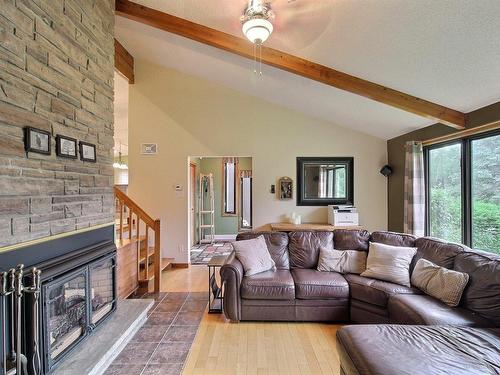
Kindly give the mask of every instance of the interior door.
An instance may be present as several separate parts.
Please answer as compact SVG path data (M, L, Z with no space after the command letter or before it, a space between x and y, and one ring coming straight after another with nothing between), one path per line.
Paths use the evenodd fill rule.
M196 238L196 194L197 190L196 175L196 164L190 164L190 200L189 204L190 216L190 220L191 242L191 246L193 246L197 243Z

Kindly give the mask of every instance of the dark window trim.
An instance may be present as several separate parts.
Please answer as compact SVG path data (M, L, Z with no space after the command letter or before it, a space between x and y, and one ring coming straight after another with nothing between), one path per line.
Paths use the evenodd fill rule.
M223 198L223 216L233 216L237 215L237 164L235 163L228 163L224 162L223 164L223 168L224 176L223 174L224 184L224 194L222 198ZM234 166L234 179L233 183L234 185L233 192L234 196L233 198L234 206L234 210L232 211L228 211L227 208L227 202L226 198L227 194L227 186L228 188L227 181L227 165L229 164L233 164Z
M429 181L429 151L455 144L461 144L461 173L462 195L462 243L472 248L473 239L472 236L472 141L500 135L500 129L496 129L491 131L476 134L469 136L427 146L424 146L424 167L425 189L425 235L430 236L430 193L428 181Z
M241 211L240 224L240 228L243 229L251 229L253 226L253 182L252 177L246 177L250 179L250 192L249 190L250 198L250 225L248 226L244 226L243 223L243 182L244 178L240 176L240 192L241 190L240 199Z

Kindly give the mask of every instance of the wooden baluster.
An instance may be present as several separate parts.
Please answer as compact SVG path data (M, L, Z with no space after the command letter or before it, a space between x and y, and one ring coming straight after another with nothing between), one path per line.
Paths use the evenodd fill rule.
M138 213L136 216L137 221L136 224L136 238L137 244L136 242L137 256L137 270L139 276L140 274L140 269L141 249L140 230L140 218Z
M120 212L119 217L119 238L121 242L123 239L123 212L124 210L123 201L119 200L118 199Z
M149 281L149 227L146 223L145 239L146 249L145 273L146 277Z
M132 240L132 230L133 226L132 221L133 212L131 208L129 208L129 223L128 221L129 229L129 240Z
M155 270L154 289L155 292L160 292L161 284L161 262L160 239L160 221L158 218L155 222L155 226L154 230L155 234L154 249L154 268Z

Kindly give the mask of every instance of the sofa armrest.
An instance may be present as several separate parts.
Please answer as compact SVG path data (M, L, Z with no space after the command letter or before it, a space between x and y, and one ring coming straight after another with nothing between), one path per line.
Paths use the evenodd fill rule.
M241 317L241 307L240 288L242 280L244 274L243 267L239 260L235 257L235 252L233 251L226 260L225 264L221 267L220 272L222 284L224 285L223 308L226 317L232 321L239 321Z

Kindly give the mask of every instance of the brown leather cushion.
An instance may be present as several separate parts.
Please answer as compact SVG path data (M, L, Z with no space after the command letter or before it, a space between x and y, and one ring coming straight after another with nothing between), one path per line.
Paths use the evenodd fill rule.
M417 253L413 259L410 269L412 271L417 261L422 258L426 259L439 266L444 267L449 269L453 269L455 257L466 249L468 249L466 246L447 242L439 239L428 237L420 237L415 242L415 246L418 248Z
M455 259L454 270L461 272L466 272L469 276L469 282L462 296L462 306L475 312L492 321L498 326L500 326L500 255L471 250L458 254Z
M389 314L391 323L400 324L435 325L454 325L484 327L494 327L493 323L485 319L471 311L460 307L451 307L440 301L428 295L419 295L401 294L391 296L388 303Z
M382 243L387 245L407 247L415 247L415 241L416 237L412 235L386 231L376 231L371 234L370 242Z
M442 374L465 375L490 374L498 373L500 369L498 358L498 348L500 344L500 329L483 329L467 327L449 326L372 325L345 326L337 332L337 346L339 350L341 366L351 374L392 375L410 374L415 375L433 375Z
M343 275L349 284L350 294L351 298L373 304L384 307L386 307L390 296L396 294L421 294L421 291L415 288L411 288L404 286L388 282L365 277L353 274Z
M246 240L258 237L258 236L262 235L266 241L267 246L272 259L275 263L277 269L289 269L288 242L288 237L287 233L279 232L243 232L238 234L236 240Z
M241 297L245 299L260 299L283 300L291 300L295 299L295 290L294 281L289 270L277 270L275 271L268 271L250 276L245 276L242 281L241 288Z
M368 251L370 237L370 233L366 230L346 229L337 229L333 231L334 235L333 239L334 243L334 248L337 250L357 250Z
M319 255L319 248L322 246L328 249L333 249L333 232L296 231L296 232L289 232L289 250L290 264L291 268L316 268L317 266Z
M347 282L343 276L336 272L323 272L311 269L292 269L291 271L295 284L295 288L296 298L301 299L321 299L344 298L349 298L349 287Z

